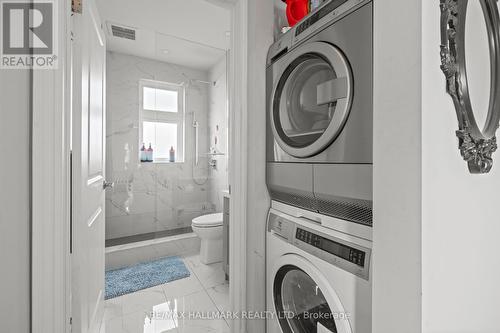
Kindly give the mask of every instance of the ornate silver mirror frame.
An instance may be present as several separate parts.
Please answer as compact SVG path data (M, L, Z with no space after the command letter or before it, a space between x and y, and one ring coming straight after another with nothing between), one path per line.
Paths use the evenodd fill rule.
M466 19L468 0L440 0L441 14L441 68L445 75L447 82L447 92L452 96L459 124L459 128L456 134L459 140L459 147L461 154L468 165L469 171L475 174L488 173L491 169L493 164L492 155L497 149L496 132L499 126L500 114L500 19L496 0L473 0L480 1L487 28L490 54L491 82L488 112L484 128L479 128L475 117L470 98L467 76L465 46L465 37Z

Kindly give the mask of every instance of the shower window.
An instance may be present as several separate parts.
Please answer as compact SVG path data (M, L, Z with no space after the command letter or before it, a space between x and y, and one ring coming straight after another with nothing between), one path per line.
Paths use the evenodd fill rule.
M179 92L176 90L165 89L148 87L149 86L143 86L143 109L145 110L165 112L169 112L178 113L178 100Z
M146 80L141 80L140 84L141 126L141 138L140 145L145 144L147 149L150 143L153 149L155 162L169 162L169 152L172 147L175 151L175 162L184 162L184 87L170 83Z

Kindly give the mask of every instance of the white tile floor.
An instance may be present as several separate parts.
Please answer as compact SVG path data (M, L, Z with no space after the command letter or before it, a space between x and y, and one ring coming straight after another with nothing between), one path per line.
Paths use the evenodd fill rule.
M228 323L223 319L213 319L213 315L219 311L228 311L229 305L229 290L221 264L204 265L199 260L199 254L180 254L191 273L190 277L105 301L105 316L104 321L106 333L206 333L211 332L224 333L229 332Z

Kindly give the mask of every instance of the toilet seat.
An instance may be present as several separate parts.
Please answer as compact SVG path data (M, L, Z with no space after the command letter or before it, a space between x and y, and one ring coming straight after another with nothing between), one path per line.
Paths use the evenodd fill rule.
M192 226L200 228L206 228L222 226L223 224L223 214L221 213L217 213L213 214L210 214L201 216L193 219L192 222Z

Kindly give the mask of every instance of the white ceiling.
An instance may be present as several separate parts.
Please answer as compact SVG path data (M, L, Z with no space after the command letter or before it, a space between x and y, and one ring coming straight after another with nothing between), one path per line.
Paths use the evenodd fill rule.
M97 0L100 16L108 28L110 23L136 29L136 41L113 37L107 28L107 50L163 61L197 69L208 70L220 61L225 54L225 50L229 48L230 12L227 8L228 4L232 0Z

